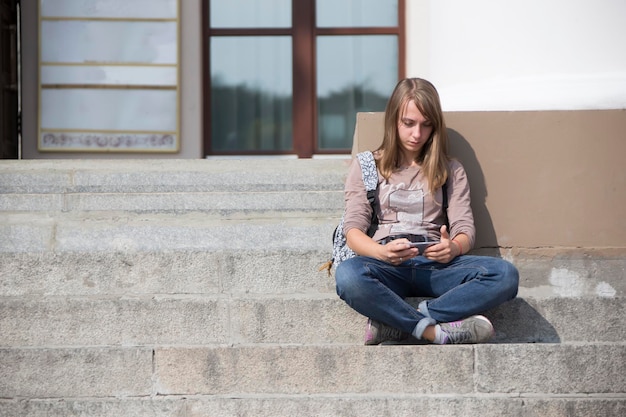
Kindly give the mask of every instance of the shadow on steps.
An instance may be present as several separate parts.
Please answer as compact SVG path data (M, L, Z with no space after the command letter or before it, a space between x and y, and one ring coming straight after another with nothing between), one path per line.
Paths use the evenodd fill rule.
M516 298L495 308L483 313L492 323L495 330L495 335L488 343L507 344L532 343L561 343L561 339L555 327L534 307L522 298ZM400 343L393 343L389 342L384 344L426 344L426 343L412 337ZM406 300L416 307L424 298L413 298Z
M521 298L516 298L493 309L485 313L485 316L489 318L492 322L496 331L495 335L491 342L494 343L560 343L561 339L553 325L539 312L525 300Z

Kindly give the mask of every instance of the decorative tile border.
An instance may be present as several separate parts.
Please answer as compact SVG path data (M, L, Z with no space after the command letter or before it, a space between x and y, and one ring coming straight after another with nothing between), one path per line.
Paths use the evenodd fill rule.
M42 132L40 136L40 142L39 146L41 150L52 151L89 151L118 152L138 152L142 151L165 152L173 152L177 151L177 142L175 134L166 134L157 133L153 134L95 133L68 133Z

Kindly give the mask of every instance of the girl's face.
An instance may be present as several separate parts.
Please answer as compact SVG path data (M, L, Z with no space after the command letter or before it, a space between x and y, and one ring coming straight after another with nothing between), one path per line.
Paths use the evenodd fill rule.
M432 123L425 118L418 109L414 101L410 99L401 112L398 122L398 134L401 148L406 153L410 154L412 158L416 157L424 145L429 140L434 129Z

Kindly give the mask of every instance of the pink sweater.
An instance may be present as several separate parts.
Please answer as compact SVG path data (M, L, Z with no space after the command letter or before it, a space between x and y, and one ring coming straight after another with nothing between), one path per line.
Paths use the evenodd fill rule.
M377 193L379 226L373 237L376 241L391 235L408 233L422 235L428 235L429 239L440 240L440 226L445 222L442 207L442 190L438 189L433 196L428 189L427 182L419 167L412 167L394 172L388 182L378 173L379 179ZM461 233L468 236L471 249L475 241L475 230L472 210L470 204L470 188L465 171L460 162L453 160L449 163L450 173L447 183L448 193L448 213L451 239ZM371 210L367 197L358 160L354 158L350 166L345 186L345 195L346 213L344 223L344 234L354 227L366 233L370 222Z

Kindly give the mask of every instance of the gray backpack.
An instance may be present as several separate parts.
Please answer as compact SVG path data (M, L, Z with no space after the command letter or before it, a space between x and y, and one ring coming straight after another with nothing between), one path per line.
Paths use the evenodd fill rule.
M372 208L372 216L369 228L367 232L367 236L373 236L378 226L378 218L376 212L376 190L378 186L378 175L374 157L371 151L366 151L356 155L361 168L362 177L367 193L367 198ZM332 259L322 266L320 270L326 269L330 275L332 267L336 267L345 260L357 256L348 246L343 230L345 211L338 225L334 230L332 239L333 245Z

